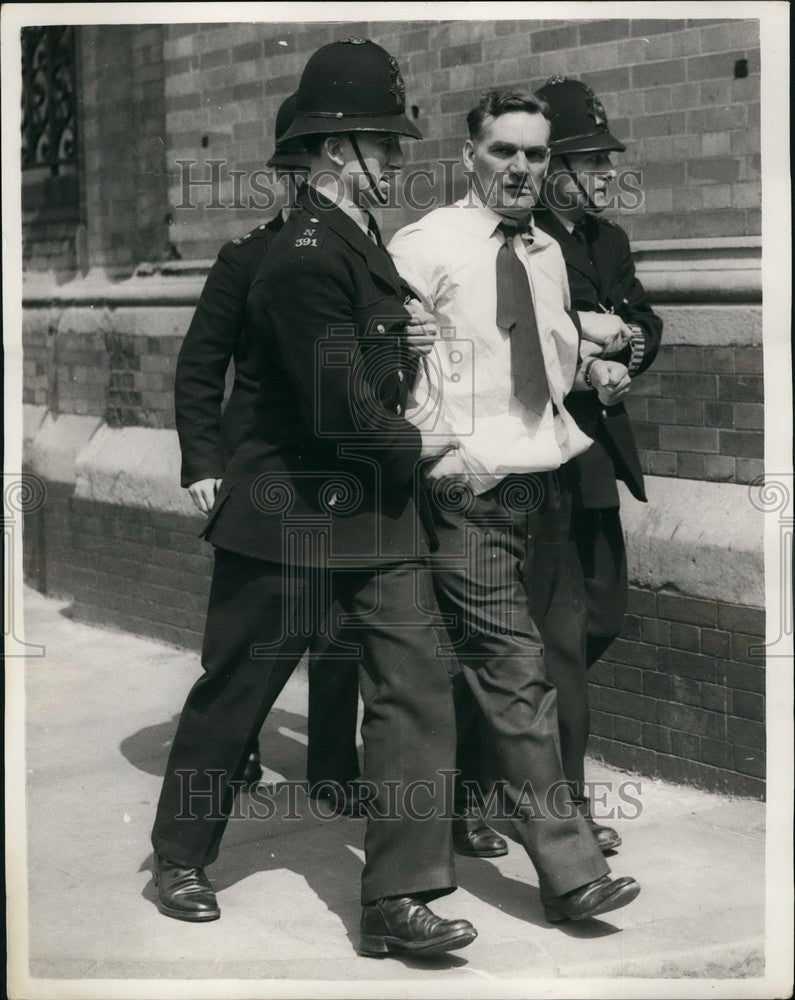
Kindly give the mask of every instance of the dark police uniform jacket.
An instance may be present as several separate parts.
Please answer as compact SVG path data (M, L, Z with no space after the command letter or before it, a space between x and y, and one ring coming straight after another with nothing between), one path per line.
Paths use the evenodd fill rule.
M299 205L276 236L249 293L243 335L251 343L260 383L251 429L228 465L204 534L214 545L270 562L307 566L330 563L355 567L385 565L421 551L414 498L421 441L419 431L402 417L416 365L401 340L409 314L405 307L405 289L386 250L372 241L349 216L308 185L299 196Z
M250 288L276 235L285 224L280 213L273 220L224 245L210 271L178 356L175 380L175 415L182 456L181 484L186 487L202 479L221 478L227 462L251 426L260 380L255 351L244 327L245 305ZM234 361L234 383L228 403L221 415L227 368L232 357Z
M626 322L636 324L644 330L645 346L642 360L633 375L641 374L653 361L660 347L662 322L649 305L642 285L636 276L627 235L621 227L600 217L589 215L585 218L586 234L591 253L590 260L584 247L549 210L542 209L534 213L534 223L559 242L566 264L573 309L584 311L613 311ZM593 446L569 464L574 482L574 506L589 508L617 507L620 503L615 479L621 479L637 499L646 501L644 481L631 423L623 403L608 407L601 405L595 392L574 392L567 397L566 405L582 430L595 441ZM627 347L612 359L628 364L631 350Z

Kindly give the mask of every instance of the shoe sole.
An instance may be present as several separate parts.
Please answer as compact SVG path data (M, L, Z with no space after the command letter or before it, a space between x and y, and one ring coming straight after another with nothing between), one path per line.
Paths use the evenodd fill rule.
M640 886L638 882L620 889L588 910L576 915L570 915L545 908L545 917L549 923L561 923L568 920L577 921L588 919L595 916L618 909L632 902L640 894Z
M459 849L458 847L454 847L454 852L461 856L479 858L492 858L505 856L510 852L507 846L504 848L497 849L490 851L474 851Z
M438 938L417 942L411 942L395 937L383 935L364 935L361 939L359 954L364 957L385 957L391 954L429 955L441 953L462 948L474 941L478 934L474 929L470 932L462 932Z
M615 850L622 845L622 839L619 837L614 841L608 844L598 845L603 854L610 852Z
M180 920L190 922L206 922L219 919L221 914L219 909L215 911L200 912L192 913L188 911L178 910L167 906L161 902L158 902L158 908L161 913L169 917Z

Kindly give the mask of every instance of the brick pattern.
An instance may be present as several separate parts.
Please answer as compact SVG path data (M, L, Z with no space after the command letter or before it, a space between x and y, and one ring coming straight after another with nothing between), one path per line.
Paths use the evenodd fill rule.
M82 99L80 108L81 144L85 181L83 194L87 227L88 265L106 267L112 275L128 275L141 260L160 260L174 255L167 238L168 188L163 140L165 129L165 96L161 25L90 26L79 29Z
M765 655L751 648L764 644L765 611L632 587L624 631L591 673L592 734L588 752L614 765L669 780L686 782L706 789L761 797L764 793L765 761Z
M306 58L318 45L354 35L372 38L398 57L406 81L408 105L416 107L424 143L407 143L408 166L435 171L435 184L417 183L417 197L446 200L461 193L461 179L439 168L439 160L457 160L465 131L464 116L484 87L499 84L538 87L553 73L577 76L591 84L603 100L615 133L627 140L628 150L619 160L622 167L642 169L645 204L621 217L633 240L759 234L760 227L759 83L760 59L757 20L642 20L423 22L314 25L298 33L294 24L173 25L166 27L164 44L168 164L183 158L197 163L193 176L210 177L209 159L226 160L238 170L260 170L271 150L272 129L279 104L295 87ZM243 232L261 219L261 213L246 207L247 187L238 208L177 209L175 236L183 257L213 256L223 235ZM386 236L422 212L404 205L383 212ZM221 203L233 205L232 179L222 169ZM169 194L173 208L183 199L178 179L173 173ZM734 80L735 61L747 58L749 77ZM208 191L196 188L196 205L208 205Z
M75 565L70 567L71 593L75 601L75 614L82 620L102 625L109 625L193 649L200 649L209 590L212 561L212 549L198 538L201 520L142 509L101 504L72 497L70 503L71 530L74 550L80 555Z
M22 245L23 270L52 271L58 280L65 280L74 275L78 266L77 243L77 223L69 221L50 221L34 223L26 219L23 224Z
M23 402L47 406L53 414L77 414L103 417L110 426L141 426L157 428L174 428L174 373L183 335L142 336L116 328L122 324L109 314L106 323L98 321L92 331L58 328L56 311L29 310L24 313L23 330L23 355L24 375Z
M725 482L748 483L763 472L764 442L763 360L761 347L695 347L663 344L653 366L635 381L626 405L631 416L644 472L656 475Z
M139 337L117 332L106 334L105 343L110 364L105 419L110 426L142 426L158 428L171 428L175 427L174 408L174 374L177 355L182 341L182 337Z

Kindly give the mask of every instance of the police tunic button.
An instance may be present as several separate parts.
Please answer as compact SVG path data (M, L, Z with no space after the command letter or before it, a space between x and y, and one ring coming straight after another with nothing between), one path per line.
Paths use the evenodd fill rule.
M396 413L398 416L402 415L402 406L398 403L395 408Z
M376 329L379 334L381 334L385 333L385 326L382 324L378 324Z
M602 409L601 414L603 418L606 418L608 416L607 409Z

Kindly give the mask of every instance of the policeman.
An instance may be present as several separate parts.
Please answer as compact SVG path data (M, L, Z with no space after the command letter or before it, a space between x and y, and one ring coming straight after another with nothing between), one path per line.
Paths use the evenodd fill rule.
M309 179L250 290L245 329L259 344L261 390L252 432L236 451L224 475L205 533L216 549L202 660L205 673L190 691L174 739L153 830L154 872L162 912L179 919L210 920L219 916L217 900L203 869L215 858L233 800L232 778L251 735L256 733L334 597L345 613L344 623L328 617L334 643L362 650L359 680L364 704L365 786L372 794L365 838L360 951L368 956L397 952L425 954L463 947L477 935L467 920L440 920L425 904L455 888L450 823L444 820L445 773L454 769L454 721L451 691L444 662L434 655L439 642L428 559L414 501L417 464L443 456L456 442L440 431L424 436L403 417L414 362L402 337L410 316L399 277L369 217L368 204L388 200L392 175L404 165L399 136L421 137L406 117L404 86L396 60L374 43L353 39L321 47L307 62L297 94L297 117L284 139L302 138L310 158Z
M282 229L309 165L307 155L300 140L279 141L295 119L296 95L291 95L281 104L275 122L276 146L267 166L273 169L282 194L284 206L269 222L225 244L209 274L178 357L175 384L175 414L182 455L182 481L201 513L210 514L226 463L252 427L259 384L259 369L254 340L242 336L246 301L252 282L278 232ZM340 789L336 805L340 812L350 812L354 807L351 797L342 794L359 776L356 734L358 687L357 665L352 659L323 657L323 642L316 636L310 649L307 772L308 785L331 794ZM262 777L257 733L245 752L241 779L252 784ZM234 358L234 383L227 405L222 409L226 371Z
M604 851L614 850L621 842L616 830L593 821L584 787L584 758L589 730L587 669L596 662L622 630L628 590L625 552L616 479L622 480L636 499L646 502L644 482L630 420L622 400L632 383L626 378L619 386L601 385L594 376L591 391L570 393L565 404L583 431L595 442L589 450L569 463L575 490L568 566L572 608L581 608L579 617L541 621L548 672L557 689L562 756L565 774ZM566 263L573 308L578 311L583 333L584 372L588 383L593 358L605 357L625 364L632 380L652 364L660 345L662 323L651 308L635 271L625 230L600 215L611 203L611 183L616 177L610 155L626 149L610 132L603 105L586 83L554 76L536 93L551 110L550 163L543 191L544 209L537 209L534 222L559 243Z

